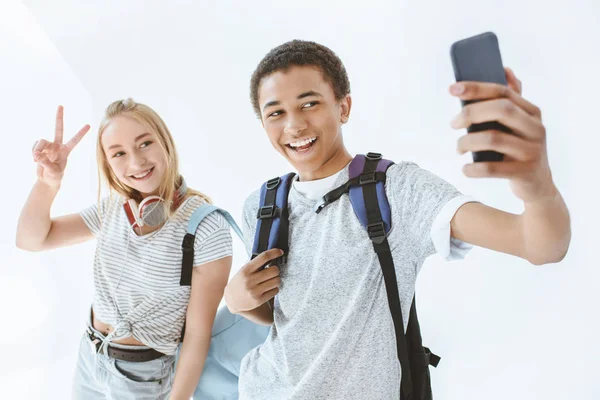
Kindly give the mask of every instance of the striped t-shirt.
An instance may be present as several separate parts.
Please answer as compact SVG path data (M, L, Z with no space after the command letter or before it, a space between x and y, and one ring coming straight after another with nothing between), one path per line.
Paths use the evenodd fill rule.
M187 224L191 215L205 201L196 195L185 200L175 213L160 229L139 237L131 227L122 208L123 199L116 196L102 198L99 207L94 205L82 211L81 215L85 223L98 240L94 261L94 292L93 310L99 320L112 326L115 330L107 340L117 340L132 336L146 345L166 354L174 354L178 345L191 291L190 286L180 286L182 258L182 242L187 230ZM198 266L233 254L229 223L218 213L212 213L201 222L196 232L194 247L194 266Z

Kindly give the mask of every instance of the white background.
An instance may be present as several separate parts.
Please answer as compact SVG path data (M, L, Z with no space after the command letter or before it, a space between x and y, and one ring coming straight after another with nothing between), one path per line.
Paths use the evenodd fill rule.
M65 105L66 139L88 122L93 128L71 155L63 186L54 204L52 216L76 212L96 201L95 134L105 106L113 100L130 96L157 109L173 133L180 153L182 171L189 185L207 193L239 220L244 198L267 179L291 168L271 147L249 103L249 78L258 62L272 47L294 38L314 40L331 47L343 60L350 76L354 104L351 120L344 128L346 145L353 154L378 150L392 160L413 160L489 205L517 213L523 209L504 180L471 180L462 175L461 168L471 157L455 155L456 140L464 133L451 130L448 123L461 107L447 92L453 78L448 48L456 40L492 29L499 37L504 64L513 68L524 85L524 97L541 107L548 134L549 157L556 183L566 200L572 216L573 240L565 261L537 268L518 258L475 248L464 262L446 263L437 256L430 257L418 281L419 309L425 343L443 357L438 369L432 371L436 399L599 399L598 293L599 271L598 254L598 124L600 80L600 3L596 0L574 0L570 2L526 1L368 1L368 6L345 1L305 1L296 3L257 1L150 2L146 1L0 0L0 110L3 144L1 162L3 227L0 231L0 386L3 398L34 399L68 399L78 343L91 299L94 242L44 253L28 253L14 248L16 221L36 176L29 150L37 138L52 139L56 105ZM234 271L246 260L242 244L235 241Z

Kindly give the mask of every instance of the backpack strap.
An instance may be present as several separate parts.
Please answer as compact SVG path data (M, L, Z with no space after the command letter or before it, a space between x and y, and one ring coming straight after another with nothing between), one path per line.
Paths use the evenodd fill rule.
M386 178L385 172L375 171L376 172L364 175L361 174L350 179L346 183L323 196L323 201L317 208L316 212L319 213L328 205L336 201L345 194L349 192L351 187L360 186L375 182L379 183L380 182L384 183Z
M395 269L387 237L391 227L391 213L384 186L385 182L378 182L372 180L361 186L350 188L349 195L354 211L359 220L366 230L372 242L380 263L385 283L389 307L393 321L396 336L397 354L400 362L402 374L401 389L402 399L410 399L412 395L412 387L411 370L408 355L408 348L404 330L401 306ZM361 176L366 177L373 176L375 172L386 172L388 167L394 163L387 160L383 160L381 154L375 153L369 153L365 156L361 155L356 156L350 165L349 169L350 179Z
M182 267L180 281L180 286L191 286L193 266L195 233L198 227L205 217L215 211L220 213L227 221L234 230L238 237L243 240L242 232L232 217L228 212L213 205L207 204L203 204L196 209L190 218L188 223L187 232L183 240L182 246L183 254Z
M365 155L357 155L349 165L349 179L346 183L323 196L323 200L315 212L320 213L326 206L336 201L344 194L348 193L354 212L371 239L384 240L391 228L391 212L385 191L386 171L394 162L382 159L381 153L369 153ZM365 197L364 192L369 196Z
M241 230L230 214L226 211L210 204L203 204L194 211L188 222L187 232L183 239L182 246L183 254L180 281L180 286L191 286L194 258L194 248L195 234L198 227L205 217L214 212L220 213L228 222L238 236L243 242L243 238ZM184 324L182 328L181 341L184 339L186 325L184 320Z
M270 249L277 248L283 250L284 254L271 263L280 266L286 261L289 248L288 237L289 230L288 207L288 196L295 174L290 172L289 174L271 179L262 185L261 190L257 215L258 220L255 235L251 259L253 259L263 252Z
M360 186L352 186L349 191L349 197L356 215L363 226L368 231L370 239L379 244L385 240L391 228L391 212L388 200L385 191L386 170L394 163L391 161L382 159L382 155L378 153L368 153L366 156L358 155L354 158L349 167L349 176L350 180L359 178ZM384 176L381 180L376 179L377 173Z
M382 155L378 153L369 153L365 155L356 155L349 167L349 181L324 195L322 204L315 210L318 213L345 194L348 193L355 214L369 235L379 260L384 278L388 301L395 330L397 351L402 373L400 392L402 400L410 400L413 395L420 396L426 384L430 388L430 382L423 382L420 376L413 377L411 366L417 368L429 365L436 367L441 359L427 348L422 346L420 328L416 312L416 302L414 297L411 305L408 326L405 334L395 269L387 237L391 229L391 211L385 190L386 171L394 162L382 159ZM258 215L259 220L256 231L252 259L264 251L275 247L280 248L287 253L288 247L287 243L289 224L288 220L287 199L294 173L278 178L274 178L262 186Z
M422 384L420 376L412 376L413 367L417 368L427 365L437 366L440 358L422 345L419 323L416 312L416 302L414 297L411 305L408 326L405 334L402 314L401 303L399 297L396 273L387 237L391 228L391 211L385 190L386 171L394 162L383 159L380 153L369 153L365 155L358 155L354 158L349 167L349 181L345 184L325 195L321 206L317 209L317 213L329 204L340 198L344 193L348 193L355 214L367 232L372 242L380 263L385 284L389 306L394 326L398 358L400 362L402 372L401 389L401 399L406 400L410 399L412 395L419 396Z

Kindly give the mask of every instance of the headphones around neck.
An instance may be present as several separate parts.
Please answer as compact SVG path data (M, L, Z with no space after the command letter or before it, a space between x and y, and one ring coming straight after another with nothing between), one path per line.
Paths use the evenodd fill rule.
M134 199L127 199L123 205L125 213L132 228L139 228L143 226L155 227L164 223L167 218L167 211L164 205L164 201L161 197L153 195L143 199L138 206ZM174 202L177 204L183 199L187 191L187 186L182 176L181 179L181 184L175 194Z

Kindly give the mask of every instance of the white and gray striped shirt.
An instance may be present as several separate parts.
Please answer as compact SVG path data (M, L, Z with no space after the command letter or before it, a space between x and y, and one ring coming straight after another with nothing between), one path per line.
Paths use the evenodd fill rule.
M123 199L114 196L103 198L100 203L100 213L96 204L82 211L81 215L85 223L98 240L94 261L94 284L95 290L93 307L96 318L116 329L107 340L117 340L131 336L150 347L166 354L175 354L185 317L191 290L189 286L179 286L182 258L182 242L187 230L187 223L194 210L205 202L199 196L193 196L185 200L175 213L159 230L140 236L133 232L122 207ZM218 213L212 213L203 220L196 231L194 247L194 266L198 266L233 254L229 223Z

